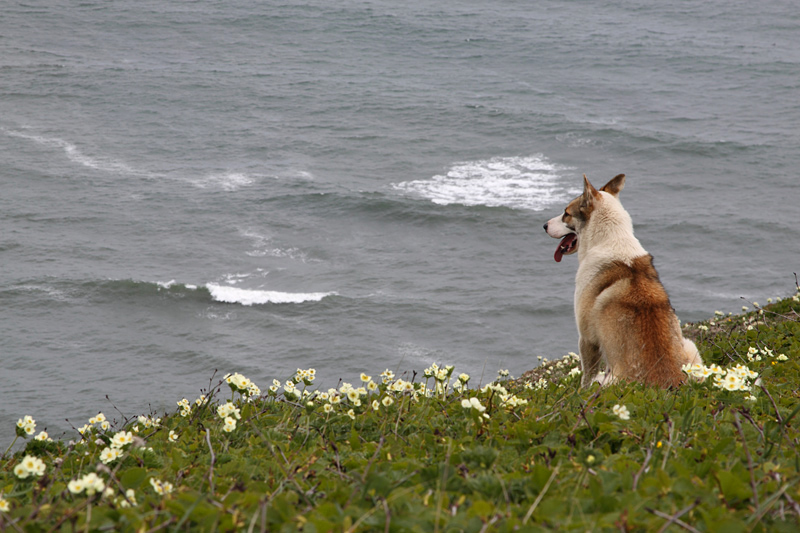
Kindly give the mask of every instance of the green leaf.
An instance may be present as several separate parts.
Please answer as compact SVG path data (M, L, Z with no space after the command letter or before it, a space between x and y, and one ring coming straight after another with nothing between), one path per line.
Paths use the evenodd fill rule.
M716 474L720 487L726 500L731 504L749 498L752 494L748 484L735 474L729 471L721 471Z
M127 489L138 489L148 477L147 471L145 468L135 467L125 471L119 478L122 485Z

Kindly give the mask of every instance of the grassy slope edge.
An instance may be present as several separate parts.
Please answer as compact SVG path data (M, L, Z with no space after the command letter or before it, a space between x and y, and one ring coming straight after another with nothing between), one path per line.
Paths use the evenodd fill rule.
M517 380L502 378L482 390L463 386L451 368L430 367L423 376L384 376L335 391L312 391L313 375L306 372L262 395L250 397L245 377L232 377L207 391L206 403L184 402L175 413L118 421L115 426L96 418L73 443L29 439L24 450L0 459L0 530L27 531L422 531L657 531L669 528L693 531L796 531L800 525L800 460L797 424L800 389L800 298L796 295L748 312L684 326L685 335L695 338L706 363L731 368L739 364L758 374L725 388L722 379L689 382L678 390L659 390L628 382L579 392L574 357L547 363ZM17 433L26 434L24 418Z

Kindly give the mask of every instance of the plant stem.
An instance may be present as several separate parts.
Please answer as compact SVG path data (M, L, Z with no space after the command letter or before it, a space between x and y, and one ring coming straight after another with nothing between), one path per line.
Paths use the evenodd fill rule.
M6 455L11 449L18 439L19 437L19 435L15 435L15 437L11 444L8 448L3 454L4 455L0 456L0 459L4 459Z

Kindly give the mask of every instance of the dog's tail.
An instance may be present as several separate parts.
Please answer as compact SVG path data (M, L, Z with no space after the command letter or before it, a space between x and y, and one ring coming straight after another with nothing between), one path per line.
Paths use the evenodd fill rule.
M673 349L655 354L643 354L645 363L644 375L639 377L642 382L663 387L670 387L679 386L686 380L687 376L682 369L683 365L702 364L702 360L694 342L681 336L679 342L673 345Z

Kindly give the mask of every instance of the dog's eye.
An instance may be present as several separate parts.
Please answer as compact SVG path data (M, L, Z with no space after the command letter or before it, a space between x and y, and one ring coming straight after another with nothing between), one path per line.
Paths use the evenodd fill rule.
M563 217L565 218L567 217L571 217L571 216L568 211L565 210Z

